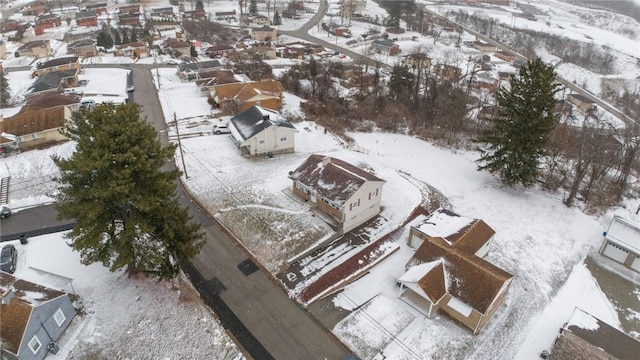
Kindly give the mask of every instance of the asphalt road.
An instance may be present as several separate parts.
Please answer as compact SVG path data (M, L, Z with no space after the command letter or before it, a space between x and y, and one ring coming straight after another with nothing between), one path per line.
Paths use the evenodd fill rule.
M225 328L231 331L245 349L254 359L341 359L351 352L327 330L289 298L282 288L278 286L266 271L258 266L247 252L214 220L185 194L183 188L179 184L178 191L182 205L188 208L192 216L200 222L207 239L205 246L200 253L185 270L196 288L200 291L203 298L213 309L220 318ZM160 134L162 142L166 144L167 136L166 127L158 98L149 69L135 67L133 71L133 79L135 87L134 100L141 105L142 113Z
M17 239L23 234L29 237L68 230L74 226L75 222L68 220L56 220L57 213L52 204L24 209L14 212L10 217L0 220L0 242L8 241Z

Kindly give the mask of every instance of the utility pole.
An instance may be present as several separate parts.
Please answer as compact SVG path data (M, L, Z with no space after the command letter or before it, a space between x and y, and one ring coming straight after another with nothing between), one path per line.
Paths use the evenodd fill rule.
M186 164L185 165L184 154L183 149L181 145L181 141L179 132L179 128L175 112L174 113L174 121L176 125L176 129L178 145L181 154L181 158L185 177L187 180L189 177L187 173Z

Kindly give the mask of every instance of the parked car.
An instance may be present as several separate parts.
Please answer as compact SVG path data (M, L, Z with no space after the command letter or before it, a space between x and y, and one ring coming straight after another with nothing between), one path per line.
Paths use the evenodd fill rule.
M0 209L0 218L4 219L5 218L11 215L12 213L11 209L7 206L5 206L3 205Z
M16 248L12 245L5 245L0 251L0 270L9 273L14 273L16 269L17 259L17 252Z
M229 134L230 132L229 128L224 124L215 124L213 127L213 133L217 135L222 134Z
M134 85L128 85L127 88L127 92L133 92L135 89Z

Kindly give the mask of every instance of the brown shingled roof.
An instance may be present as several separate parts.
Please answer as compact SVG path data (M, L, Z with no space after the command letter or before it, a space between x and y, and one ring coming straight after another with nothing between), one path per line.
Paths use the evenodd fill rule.
M321 196L332 201L340 207L347 200L367 181L376 181L383 182L385 181L368 172L339 159L316 154L312 154L290 175L291 179L296 180L308 187L314 190Z
M446 292L457 298L481 313L485 313L506 281L510 279L512 275L481 258L463 249L450 245L441 238L429 238L421 244L407 264L412 266L439 260L444 262L443 280L432 274L435 268L425 275L418 283L426 294L431 298L436 300L441 297L440 290L442 280L446 284Z

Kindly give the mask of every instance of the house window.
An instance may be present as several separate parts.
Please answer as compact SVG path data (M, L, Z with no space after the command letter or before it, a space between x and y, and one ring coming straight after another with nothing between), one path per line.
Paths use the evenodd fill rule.
M259 143L261 145L265 144L264 143L264 140L260 140Z
M350 208L350 210L352 210L358 207L360 203L360 202L359 198L357 201L351 203Z
M286 136L283 136L283 138L282 136L280 140L283 142L287 140Z
M37 133L32 133L31 136L32 140L37 139L38 137Z
M66 317L60 308L59 308L54 315L54 319L56 323L58 326L59 327L65 322L66 318Z
M375 190L369 193L369 199L371 199L377 196L378 194L378 189L376 188Z
M16 140L18 141L16 142L23 142L24 140L24 136L17 136Z
M32 354L36 354L41 347L42 345L36 335L34 335L31 339L28 344L29 349L34 353Z

